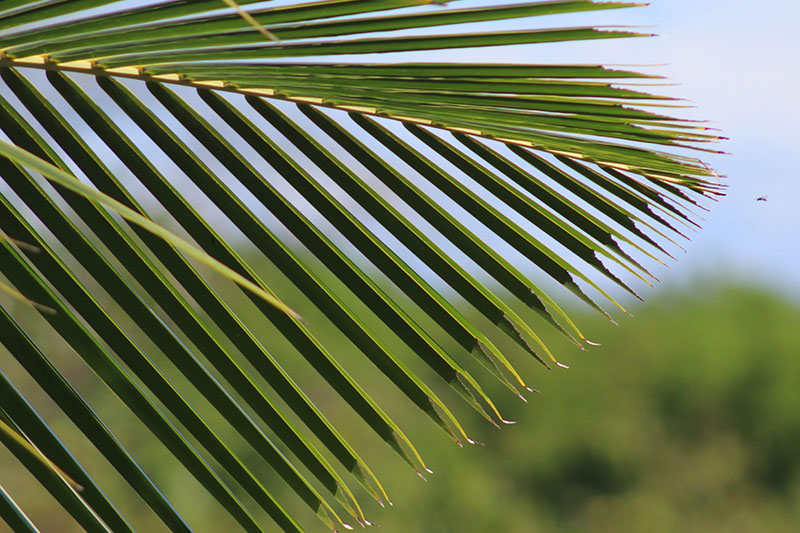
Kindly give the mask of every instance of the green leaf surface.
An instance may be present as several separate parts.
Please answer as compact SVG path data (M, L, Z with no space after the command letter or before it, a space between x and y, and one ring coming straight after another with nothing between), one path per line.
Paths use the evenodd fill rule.
M507 423L496 389L524 398L529 378L516 369L521 356L561 365L546 341L554 330L582 348L590 343L545 286L564 291L604 314L598 294L624 312L624 300L608 287L636 296L638 284L651 284L681 239L698 228L705 202L725 193L720 177L695 155L713 153L720 134L703 122L669 116L686 105L661 94L661 76L599 65L548 63L544 44L645 37L634 28L563 25L564 15L640 6L636 3L583 0L530 0L518 2L403 0L146 0L10 0L0 3L0 274L0 342L85 438L170 531L191 531L191 509L178 509L96 412L95 397L82 394L31 334L51 330L131 412L144 440L178 463L241 530L304 531L306 516L317 515L325 529L371 524L360 489L382 505L389 500L382 484L331 415L343 409L361 425L357 441L384 442L420 474L430 470L385 397L398 397L459 443L473 443L463 405L495 425ZM0 418L82 486L79 494L6 432L0 437L84 530L138 531L139 516L125 516L52 429L52 419L34 410L25 390L0 372ZM15 530L36 531L24 510L29 496L0 491L0 517ZM524 46L538 62L511 64L501 61L508 46ZM475 64L468 56L476 47L489 47L499 60ZM442 62L439 51L461 51L459 62ZM301 378L295 359L307 363L316 375ZM284 299L314 318L304 322ZM346 354L329 342L334 338L346 342Z

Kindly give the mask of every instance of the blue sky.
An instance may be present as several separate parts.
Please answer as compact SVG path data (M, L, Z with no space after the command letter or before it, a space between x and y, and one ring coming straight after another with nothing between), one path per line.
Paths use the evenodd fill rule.
M635 24L656 23L655 31L662 37L648 40L635 50L618 50L632 55L634 62L654 61L668 64L662 70L681 85L670 89L670 93L690 99L698 106L696 115L710 120L731 139L723 147L732 155L709 158L715 167L728 176L729 196L709 214L705 230L696 237L681 265L663 278L669 283L673 278L699 273L710 279L724 274L752 278L775 288L786 288L796 297L800 297L800 210L797 205L800 187L795 159L800 149L800 107L794 97L800 77L800 42L795 23L800 17L800 4L795 0L769 0L762 2L739 0L656 0L649 8L617 12ZM754 200L767 195L767 203Z
M503 62L569 62L659 66L640 70L661 74L679 85L660 88L660 92L689 100L698 107L687 113L692 118L708 120L731 139L720 146L731 154L704 158L728 179L728 196L708 213L703 231L694 236L678 265L658 271L663 286L687 283L691 280L748 279L800 298L800 181L795 159L800 151L800 108L795 97L800 79L800 36L795 24L800 17L800 3L795 0L653 0L648 7L545 18L533 22L537 25L569 26L586 24L631 25L659 35L655 38L512 47L504 52ZM497 50L485 49L470 55L477 60L496 60ZM767 196L767 202L755 201L762 196Z
M681 84L665 92L689 99L697 105L696 117L709 119L731 139L722 146L731 155L709 158L713 166L728 177L729 194L708 216L704 231L695 237L680 265L661 276L666 284L682 281L690 275L713 279L728 276L752 279L778 289L787 289L796 297L800 297L800 210L797 205L800 187L795 159L800 149L800 107L794 97L800 76L800 41L795 24L800 15L800 4L795 0L768 0L762 3L738 0L657 0L646 8L613 13L627 24L655 24L654 31L661 37L639 41L634 48L622 41L604 43L603 52L614 58L624 54L633 63L665 63L659 70ZM769 201L758 203L757 198L765 195Z

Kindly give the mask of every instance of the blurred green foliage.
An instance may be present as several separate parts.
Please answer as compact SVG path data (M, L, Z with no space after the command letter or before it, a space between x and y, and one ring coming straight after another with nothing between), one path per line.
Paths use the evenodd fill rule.
M392 483L400 513L387 513L382 519L387 531L515 531L686 532L697 531L756 532L797 531L800 521L800 307L767 294L741 288L693 290L661 297L635 311L636 317L613 329L601 320L584 320L595 339L602 339L603 346L571 357L571 369L540 376L535 385L543 391L526 406L518 404L509 415L519 424L485 436L486 448L457 453L436 446L428 459L438 470L426 487Z
M728 532L797 531L800 514L800 306L770 294L739 287L713 288L699 285L692 290L665 292L633 311L636 317L615 328L596 316L578 317L588 336L604 344L587 352L553 341L554 349L572 368L546 372L532 360L521 368L541 394L530 395L527 405L496 389L504 416L518 422L499 431L464 409L460 413L472 436L486 445L460 448L409 407L397 407L392 412L410 432L434 473L425 483L383 445L364 439L365 457L373 466L393 499L393 509L368 505L368 517L381 525L384 532L529 532L724 531ZM101 403L98 408L167 494L200 531L234 530L215 506L135 425L128 425L116 402ZM0 454L0 481L46 531L69 531L68 520L4 450ZM120 507L143 532L158 530L147 511L112 473L105 472L99 459L90 470L114 497L129 499ZM325 402L326 392L309 384L309 393L325 406L342 432L358 441L360 433L353 417ZM57 423L58 412L32 397L76 454L95 459L87 444L70 435L69 423ZM77 367L67 370L88 392L92 387ZM13 373L7 353L0 351L4 371Z

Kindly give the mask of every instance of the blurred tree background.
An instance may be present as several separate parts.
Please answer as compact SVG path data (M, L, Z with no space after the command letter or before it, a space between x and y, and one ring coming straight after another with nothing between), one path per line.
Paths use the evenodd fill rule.
M543 391L528 406L516 405L510 415L520 423L497 434L484 436L488 447L457 454L438 447L430 460L442 472L431 478L433 492L402 484L395 499L410 511L384 517L389 531L446 531L743 531L795 531L800 521L800 431L799 402L800 307L774 296L740 287L705 289L698 286L691 291L661 297L637 310L636 319L617 329L589 319L594 339L602 339L604 346L573 357L571 370L550 373L537 381Z
M406 403L388 407L411 431L433 473L425 483L378 441L365 453L393 499L394 508L369 508L368 517L382 526L381 531L451 532L534 531L795 531L800 519L800 391L800 332L800 305L773 294L741 286L700 282L677 292L662 291L633 311L636 317L615 328L594 315L578 316L589 337L603 344L584 353L568 345L554 346L568 361L572 369L546 372L533 361L521 368L540 394L530 395L528 405L504 395L503 415L518 422L499 431L464 410L468 431L486 446L456 447L443 432L433 430ZM220 531L234 526L228 516L181 468L137 432L135 424L121 405L104 403L102 413L134 455L141 458L178 509L191 509L199 531ZM0 452L0 479L14 480L14 495L46 532L79 530L7 451ZM93 386L107 399L101 385L69 353L63 353L62 368L91 398ZM49 420L79 457L94 451L67 422ZM110 471L103 471L102 460L85 461L112 495L130 490ZM356 440L373 438L352 417L336 416L342 432ZM122 509L147 527L150 510L131 496L115 499L130 507ZM20 384L24 377L7 352L0 350L0 367ZM43 395L29 398L45 417L51 412ZM321 385L307 389L324 405L327 392ZM151 532L161 527L153 515ZM265 331L265 343L278 340ZM280 481L270 484L281 495ZM339 344L345 361L347 347ZM376 390L388 394L376 381Z

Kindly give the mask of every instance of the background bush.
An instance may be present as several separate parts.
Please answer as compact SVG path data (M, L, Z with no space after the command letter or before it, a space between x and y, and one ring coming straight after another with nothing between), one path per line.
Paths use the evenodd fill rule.
M369 508L368 516L383 526L380 531L471 532L510 531L667 531L794 531L800 520L800 332L800 305L770 294L742 287L697 287L672 294L662 291L651 302L634 310L636 317L615 328L593 315L580 319L589 337L604 344L585 353L566 346L555 346L572 368L546 372L532 361L523 367L531 383L542 391L524 404L506 395L501 410L518 424L496 430L477 417L467 421L473 437L486 445L459 449L442 433L422 425L412 435L434 473L424 482L376 441L373 453L366 453L393 499L394 509ZM124 441L145 464L179 509L191 507L203 532L230 526L224 513L179 467L168 461L158 448L140 449L136 432L126 431L127 413L115 403L104 408ZM5 450L0 455L0 476L45 531L69 531L70 520ZM51 421L77 455L92 452L66 422ZM131 497L122 498L134 523L149 525L149 510ZM98 478L113 491L126 492L127 487L102 470L102 461L86 461ZM359 439L358 421L338 415L341 431ZM65 353L63 364L76 378L86 371ZM400 419L422 419L406 405L395 405ZM15 371L7 353L0 351L0 363L6 371ZM98 386L88 374L82 382L86 391ZM325 390L312 388L311 393L324 398ZM32 398L44 408L44 398Z

